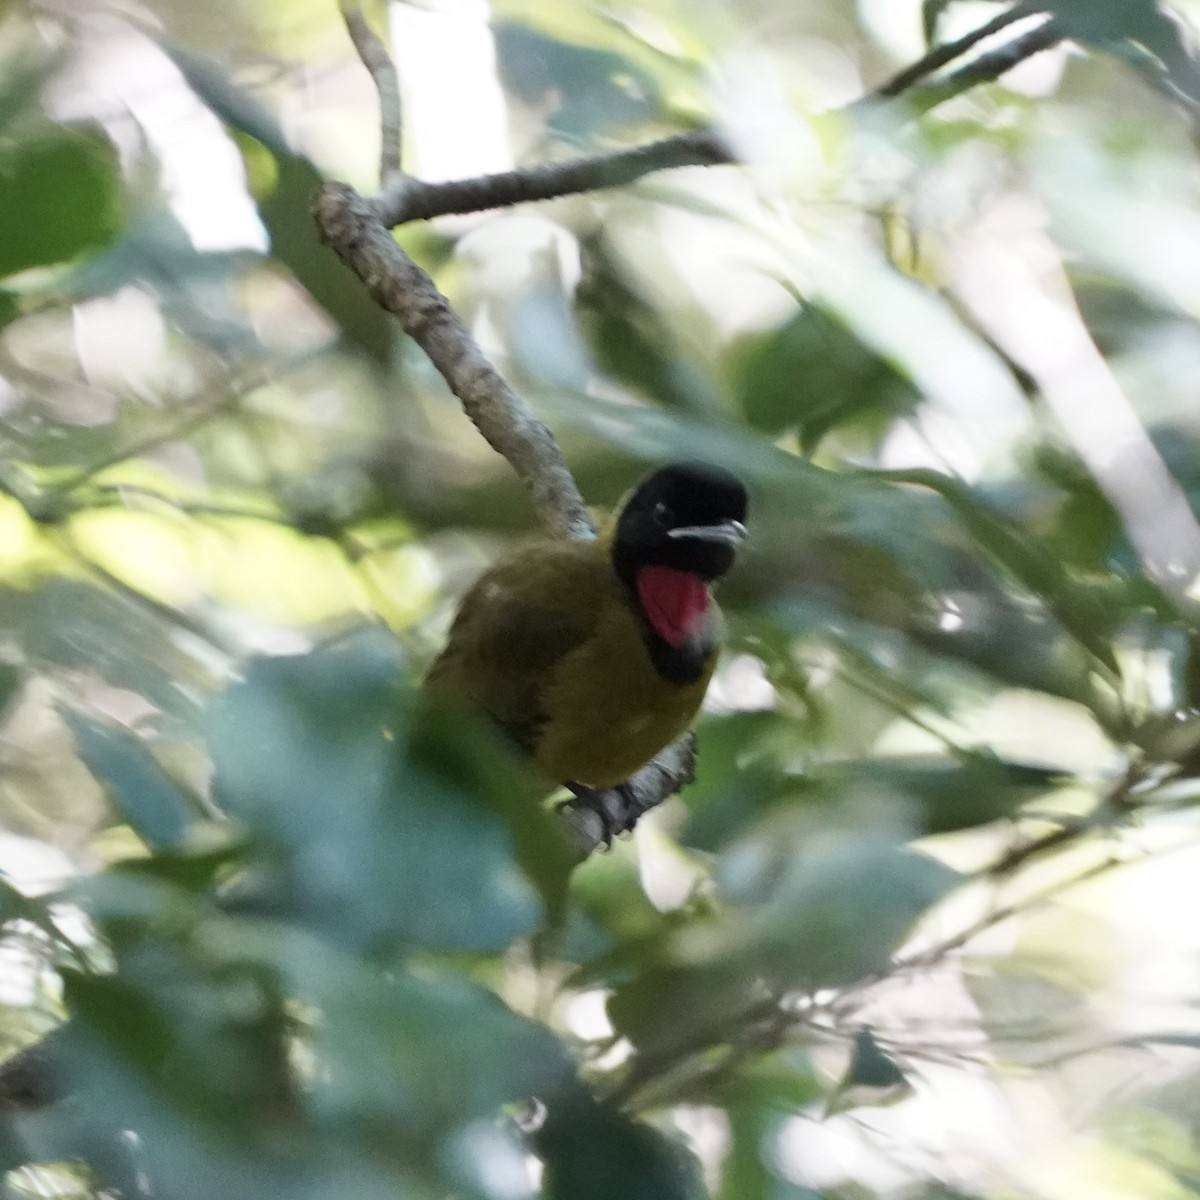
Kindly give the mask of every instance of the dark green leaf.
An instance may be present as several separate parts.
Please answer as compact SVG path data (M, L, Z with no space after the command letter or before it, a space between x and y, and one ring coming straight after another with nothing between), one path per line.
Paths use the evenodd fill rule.
M594 137L615 126L654 117L660 104L656 79L625 56L609 51L564 42L517 23L500 22L495 28L497 58L503 84L530 104L552 104L551 125L555 131L572 139Z
M122 222L121 186L115 152L107 139L97 133L47 124L0 145L0 278L34 267L57 265L103 246L114 239Z
M23 672L14 664L0 661L0 715L17 693L23 681Z
M278 157L286 157L292 153L283 130L273 115L250 95L232 81L223 66L216 60L173 43L162 42L161 47L179 69L190 87L224 123L249 135Z
M1029 533L991 509L960 481L933 471L888 472L886 477L898 482L915 484L933 489L950 504L968 532L980 547L1034 594L1042 598L1062 624L1097 660L1115 674L1118 668L1108 637L1114 616L1103 603L1101 597L1071 577L1061 562Z
M247 923L230 933L230 947L253 961L269 962L284 982L288 993L321 1014L311 1035L311 1049L324 1068L313 1084L310 1104L317 1121L336 1129L356 1120L368 1128L385 1122L397 1137L417 1145L474 1119L494 1117L501 1106L538 1096L547 1102L570 1084L574 1069L564 1048L547 1029L509 1010L494 994L449 971L392 969L384 971L284 925Z
M845 1081L846 1085L880 1089L894 1087L906 1084L906 1077L892 1058L881 1049L871 1029L861 1029L855 1036L852 1057Z
M787 323L770 333L747 339L735 350L732 362L733 387L749 424L771 435L795 429L804 448L810 451L829 430L847 422L870 418L880 421L911 411L921 397L909 379L858 339L845 325L817 304L806 303Z
M581 1094L550 1107L548 1119L535 1138L535 1147L545 1163L544 1194L547 1200L655 1200L703 1200L706 1193L700 1178L698 1163L684 1146L608 1105L598 1103Z
M113 872L156 880L174 887L196 892L208 891L240 866L248 856L248 844L225 826L220 829L220 838L217 844L168 852L162 850L150 857L126 859L113 865ZM209 827L210 838L215 831Z
M791 723L779 713L766 711L737 713L704 721L698 732L698 769L696 782L682 794L690 814L681 840L702 850L717 850L761 814L763 810L800 785L797 780L784 774L767 748L771 740L786 734Z
M128 959L121 978L90 976L72 972L65 975L66 999L78 1041L91 1034L134 1076L175 1110L209 1126L234 1130L262 1119L271 1106L285 1107L288 1097L284 1021L279 999L254 969L232 967L221 973L198 971L196 961L161 944L147 947Z
M177 847L184 838L194 815L194 806L158 765L144 746L129 734L76 712L67 711L64 716L75 737L80 754L86 764L103 783L116 809L140 837L151 847L162 849Z
M21 303L19 295L9 290L0 289L0 329L11 323L21 315Z
M969 828L1012 815L1019 807L1055 788L1058 775L1045 769L1020 765L983 755L971 755L961 759L868 760L834 769L817 781L817 786L831 790L865 786L893 790L913 802L923 832L930 835Z
M712 381L702 372L697 355L685 351L656 305L647 300L627 277L602 238L584 244L584 274L576 293L576 310L595 359L613 378L652 400L683 411L714 411L720 406Z
M261 144L275 159L276 177L268 195L260 198L260 212L271 239L272 255L287 266L338 326L347 340L384 367L392 362L397 336L391 319L370 298L365 289L325 246L319 243L309 209L311 197L323 180L317 168L306 158L292 152L276 120L247 92L236 85L218 62L172 45L168 50L197 94L223 121Z

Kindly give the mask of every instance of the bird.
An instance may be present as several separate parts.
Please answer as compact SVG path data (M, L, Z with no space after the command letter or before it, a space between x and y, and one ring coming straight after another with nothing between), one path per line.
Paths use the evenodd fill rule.
M604 790L623 787L636 772L691 727L716 665L724 625L711 586L728 572L745 537L748 502L745 486L730 471L709 464L678 462L659 467L632 490L595 541L536 541L486 571L466 593L452 622L446 645L429 670L424 685L427 694L481 712L530 758L537 774L553 787L565 786L600 816L606 842L633 822L629 816L613 829L611 811L592 802Z

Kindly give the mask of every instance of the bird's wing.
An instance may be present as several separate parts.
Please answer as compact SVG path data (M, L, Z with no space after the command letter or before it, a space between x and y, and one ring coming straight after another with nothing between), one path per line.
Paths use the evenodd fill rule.
M542 705L557 664L595 632L601 607L613 588L612 575L602 551L594 544L544 544L528 549L487 572L467 593L455 618L446 647L429 672L425 685L431 693L466 703L488 714L524 748L532 752L547 716Z

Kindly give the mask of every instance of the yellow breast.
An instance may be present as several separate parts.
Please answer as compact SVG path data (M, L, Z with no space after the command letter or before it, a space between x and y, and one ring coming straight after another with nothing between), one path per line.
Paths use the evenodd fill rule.
M592 636L561 661L544 696L544 709L550 716L536 747L534 763L551 780L578 782L598 789L620 784L688 729L701 705L717 656L713 649L699 678L681 685L663 678L652 664L635 615L627 605L607 604Z

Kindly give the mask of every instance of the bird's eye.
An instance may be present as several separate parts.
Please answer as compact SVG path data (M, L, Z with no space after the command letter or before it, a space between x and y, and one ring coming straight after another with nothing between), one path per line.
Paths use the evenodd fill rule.
M674 514L668 505L662 502L657 502L652 513L654 521L659 525L664 527L668 527L672 525L674 521Z

